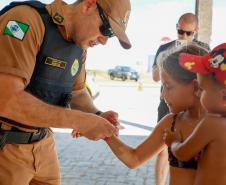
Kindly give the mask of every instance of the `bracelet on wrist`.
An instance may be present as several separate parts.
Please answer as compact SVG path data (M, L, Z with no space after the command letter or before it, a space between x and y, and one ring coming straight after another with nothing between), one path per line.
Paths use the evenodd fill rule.
M102 139L107 142L109 139L110 138L106 136Z

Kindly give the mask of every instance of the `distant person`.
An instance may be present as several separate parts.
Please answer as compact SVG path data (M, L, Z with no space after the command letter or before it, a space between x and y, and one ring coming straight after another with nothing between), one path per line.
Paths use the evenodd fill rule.
M166 37L162 37L160 41L161 42L160 45L163 45L168 43L172 41L173 40L169 37L165 36Z
M165 138L166 144L170 147L172 152L179 160L186 161L197 155L201 150L201 155L198 161L198 167L195 180L194 185L226 185L226 176L225 178L226 170L226 134L225 136L226 130L226 43L224 43L214 48L212 52L204 56L196 56L185 53L180 55L180 64L187 70L198 74L198 80L201 91L201 103L208 113L200 122L196 127L189 137L185 138L178 133L180 129L175 132L167 131Z
M207 51L196 44L183 47L175 52L170 54L160 62L161 79L163 86L162 96L164 97L168 104L171 112L162 119L158 123L150 135L140 144L136 148L132 148L121 141L118 137L114 136L111 137L106 141L116 156L126 165L130 168L136 168L149 160L167 147L163 139L163 134L166 129L181 130L183 138L187 138L198 123L198 121L204 117L205 111L202 107L200 101L200 90L198 87L197 77L194 73L184 70L179 64L179 56L181 52L197 55L202 55L207 53ZM180 161L173 156L169 149L170 171L170 185L193 185L197 167L197 160L194 158L187 162Z
M177 24L176 25L177 35L177 39L181 40L192 41L193 41L197 43L201 46L205 48L209 49L209 45L199 41L197 41L194 37L198 31L198 20L197 16L192 13L184 13L179 19ZM169 167L167 151L167 150L166 146L158 155L156 160L155 173L156 185L165 185L166 181L166 179ZM157 64L157 59L160 53L166 50L170 47L175 44L176 40L169 42L160 46L156 53L152 70L152 76L154 81L156 82L160 81L159 68ZM160 121L165 115L169 113L169 109L164 100L161 96L160 99L160 103L158 107L158 116L157 121Z

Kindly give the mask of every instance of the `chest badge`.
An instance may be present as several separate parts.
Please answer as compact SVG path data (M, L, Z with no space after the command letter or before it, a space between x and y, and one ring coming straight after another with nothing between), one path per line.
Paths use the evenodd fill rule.
M79 63L77 59L75 59L71 67L71 75L74 76L78 71L79 67Z

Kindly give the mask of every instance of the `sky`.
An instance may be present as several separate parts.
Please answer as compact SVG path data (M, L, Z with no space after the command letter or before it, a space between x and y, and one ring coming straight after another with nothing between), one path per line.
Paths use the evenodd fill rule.
M176 37L176 32L175 27L178 19L183 13L190 12L195 13L195 0L131 0L132 9L127 29L127 34L132 44L132 48L129 50L124 50L120 45L116 37L109 39L107 45L88 49L87 64L87 69L101 69L106 70L115 66L116 65L129 65L136 68L140 65L147 65L149 55L154 55L160 44L161 38L165 36L175 39ZM223 42L226 42L226 21L224 20L226 9L226 0L213 0L213 14L211 43L210 44L211 48ZM4 0L0 0L0 8L12 1ZM41 2L49 3L53 0L41 0ZM73 0L65 0L65 2L69 3L73 2Z

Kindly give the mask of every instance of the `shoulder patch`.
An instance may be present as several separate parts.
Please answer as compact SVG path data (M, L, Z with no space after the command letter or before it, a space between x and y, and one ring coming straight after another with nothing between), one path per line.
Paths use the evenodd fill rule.
M25 36L29 28L29 25L26 24L18 21L10 20L7 24L4 29L4 35L8 35L18 39L22 41Z

